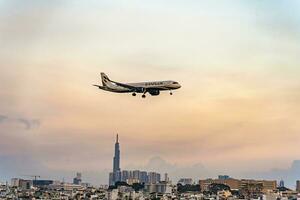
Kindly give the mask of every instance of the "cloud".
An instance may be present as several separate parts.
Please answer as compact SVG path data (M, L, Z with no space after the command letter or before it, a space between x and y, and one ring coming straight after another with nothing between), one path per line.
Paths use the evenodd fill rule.
M193 180L197 182L200 178L205 177L214 176L215 174L214 172L207 169L202 163L198 163L190 165L180 165L172 163L169 162L158 156L154 157L153 157L143 166L128 166L130 170L135 169L140 169L148 171L155 171L161 173L161 174L168 173L172 181L177 182L180 178L184 178L186 177L195 179Z
M7 123L16 124L20 124L24 126L26 130L29 130L34 128L38 128L40 125L40 120L38 119L34 119L22 118L24 117L20 118L14 118L3 115L0 115L0 123Z
M25 125L25 129L26 129L28 130L33 128L41 126L40 125L40 121L35 119L34 120L30 120L23 118L20 118L16 119L17 122L22 124Z
M283 179L285 181L285 185L293 190L296 183L296 181L300 179L300 160L294 160L289 168L285 169L272 169L268 171L260 172L255 171L249 172L244 173L244 177L248 178L267 179L279 180Z
M4 122L7 118L6 116L2 115L0 115L0 123Z
M253 170L246 172L239 172L229 171L225 169L226 167L222 169L209 168L209 169L202 164L198 163L190 165L180 165L171 163L158 156L157 157L153 157L143 166L127 166L127 169L131 170L136 169L140 169L148 171L154 171L158 172L162 174L164 173L168 173L172 181L175 183L181 178L192 178L196 183L199 179L214 178L218 176L216 175L223 174L227 174L234 178L264 179L271 180L279 180L283 179L288 187L294 188L296 181L300 179L300 160L294 160L289 168L285 169L273 169L265 171L261 171Z

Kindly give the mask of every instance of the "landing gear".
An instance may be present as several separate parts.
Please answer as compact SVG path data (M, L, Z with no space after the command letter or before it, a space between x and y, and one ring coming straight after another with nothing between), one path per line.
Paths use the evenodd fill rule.
M136 93L132 93L132 96L136 96Z
M142 98L146 98L146 93L149 92L145 89L143 89L143 93Z
M170 91L170 95L173 95L172 91Z

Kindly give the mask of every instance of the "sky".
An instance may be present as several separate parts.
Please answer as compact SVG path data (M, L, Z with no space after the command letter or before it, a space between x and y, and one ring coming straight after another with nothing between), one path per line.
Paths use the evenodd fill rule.
M81 171L85 180L98 184L108 183L108 173L112 167L113 147L116 134L120 136L122 169L144 168L150 170L158 169L162 164L173 173L174 177L185 176L204 178L222 173L228 173L233 176L244 176L248 173L262 172L277 169L289 169L294 160L300 159L299 147L300 143L300 59L300 2L295 0L240 0L236 1L226 0L150 0L99 0L84 1L32 0L0 0L0 181L26 174L37 174L44 178L71 178L76 171ZM166 92L157 97L149 96L145 99L127 94L115 94L99 90L91 85L100 83L100 72L105 72L113 80L123 82L166 80L178 81L183 86L171 96Z

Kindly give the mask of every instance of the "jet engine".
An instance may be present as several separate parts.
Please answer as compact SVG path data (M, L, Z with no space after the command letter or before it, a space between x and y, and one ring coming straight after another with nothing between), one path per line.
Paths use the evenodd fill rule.
M157 96L161 93L160 92L159 90L150 90L149 93L150 94L153 96Z

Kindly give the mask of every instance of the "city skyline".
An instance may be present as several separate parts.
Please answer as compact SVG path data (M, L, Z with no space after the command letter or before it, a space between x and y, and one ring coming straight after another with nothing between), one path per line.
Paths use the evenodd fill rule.
M216 0L160 1L92 1L88 3L81 1L63 2L50 0L40 1L0 0L0 70L0 164L0 179L8 180L19 174L33 174L60 179L64 177L72 178L74 173L79 171L89 175L90 182L107 183L107 174L111 169L113 151L112 144L116 133L121 133L123 145L122 166L127 169L152 168L171 165L175 170L171 173L181 177L183 171L203 177L206 173L212 176L224 173L239 177L256 172L262 176L268 174L293 174L292 162L300 159L300 128L299 113L300 63L299 59L300 27L299 1L286 1L260 0L234 2L227 0L221 2ZM113 80L136 82L144 80L178 80L183 87L171 96L167 93L157 97L143 99L125 95L112 94L97 90L92 84L100 83L100 71L106 71Z

